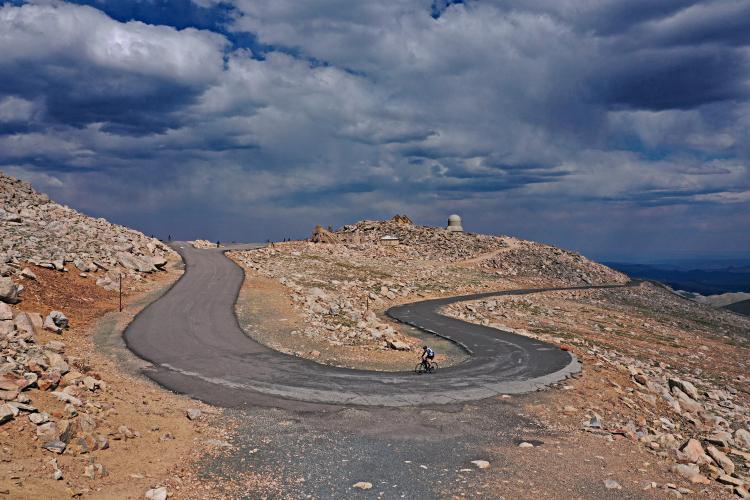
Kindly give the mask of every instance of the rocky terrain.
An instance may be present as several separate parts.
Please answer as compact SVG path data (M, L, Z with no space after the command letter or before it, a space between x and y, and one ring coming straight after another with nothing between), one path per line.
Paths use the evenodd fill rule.
M675 496L699 493L713 497L724 488L727 494L746 497L749 472L750 392L746 359L750 359L750 319L682 299L665 289L647 283L620 289L552 292L525 296L500 297L449 306L445 314L539 338L574 352L584 363L584 375L568 387L567 402L559 408L535 407L531 411L551 429L573 434L582 433L606 440L626 440L672 466L673 482L646 482L644 490L658 489ZM230 254L247 270L248 279L277 283L276 293L285 296L291 305L284 318L298 317L285 338L273 337L274 347L302 356L345 366L370 362L379 369L390 359L389 369L408 369L415 355L403 356L423 342L382 314L392 305L434 297L512 288L617 283L627 283L628 277L574 253L510 237L457 233L395 221L364 221L332 232L317 227L310 241L281 243L265 249Z
M392 360L392 369L402 369L413 361L414 355L402 356L392 351L410 352L421 341L403 333L403 328L385 319L383 313L391 305L428 298L515 287L523 285L547 286L585 285L591 283L625 283L628 277L579 255L549 246L514 238L451 232L443 229L414 225L402 219L387 221L363 221L331 232L317 226L310 241L280 243L258 250L230 253L232 257L249 272L275 280L285 288L298 313L300 326L284 338L275 338L272 343L275 348L306 357L318 358L322 349L358 347L367 351L368 355ZM360 361L351 350L339 349L341 364L352 365L355 358ZM310 350L302 351L297 346L302 338L310 343ZM269 339L257 338L263 343Z
M111 223L101 218L92 218L50 200L47 195L34 191L28 183L5 175L0 172L0 274L6 277L11 276L33 278L33 269L29 269L30 265L65 272L71 271L89 275L98 285L114 291L118 287L120 274L124 274L129 282L141 280L143 276L164 268L169 258L173 258L174 252L158 240L148 237L137 231Z
M664 289L650 285L616 290L551 292L520 297L500 297L449 306L443 311L451 316L542 339L572 351L584 360L584 366L596 366L599 388L596 393L562 408L561 414L581 418L579 429L609 437L614 436L631 440L661 459L673 462L673 472L699 487L715 482L742 498L747 498L750 481L750 378L746 365L750 355L750 320L728 312L715 310L680 298ZM611 398L601 399L606 390L615 391Z
M0 375L0 494L18 498L78 497L89 493L106 497L142 496L146 490L153 490L151 498L163 498L160 484L171 484L173 490L181 488L178 475L167 476L170 467L184 466L185 458L200 447L193 441L207 424L198 404L166 394L140 379L129 376L98 349L90 335L108 313L126 320L131 303L143 295L167 286L179 276L176 254L157 240L130 229L87 216L49 200L47 196L34 191L29 184L0 174ZM122 274L125 311L117 313L119 280Z

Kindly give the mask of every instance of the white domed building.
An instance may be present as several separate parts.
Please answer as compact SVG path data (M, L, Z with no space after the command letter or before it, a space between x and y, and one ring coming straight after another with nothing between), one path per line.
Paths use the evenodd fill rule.
M462 221L460 216L456 214L453 214L448 217L448 223L447 230L453 232L463 232Z

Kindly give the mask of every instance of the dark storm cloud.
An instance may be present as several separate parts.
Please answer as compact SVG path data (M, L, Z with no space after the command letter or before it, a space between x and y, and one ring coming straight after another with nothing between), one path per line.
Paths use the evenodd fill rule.
M612 59L605 67L606 79L601 85L606 102L634 109L662 110L669 109L689 109L720 101L746 100L750 91L745 83L748 75L746 55L729 50L721 51L693 48L676 50L652 52L641 52Z
M546 0L496 1L392 0L388 2L352 2L348 0L194 0L125 2L79 0L88 6L59 2L5 4L0 10L0 169L28 178L66 203L156 232L178 233L174 226L191 227L191 237L266 239L323 222L338 226L358 218L407 213L420 222L442 224L446 213L460 212L473 230L502 231L604 251L581 231L621 241L614 233L648 235L669 245L668 234L684 234L684 215L696 206L691 244L699 248L706 233L732 241L729 221L748 225L737 213L750 211L750 57L747 1Z

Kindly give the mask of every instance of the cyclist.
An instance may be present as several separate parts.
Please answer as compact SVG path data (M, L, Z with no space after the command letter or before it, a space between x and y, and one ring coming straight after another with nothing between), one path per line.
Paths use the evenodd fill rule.
M422 363L426 366L427 369L431 369L432 367L431 361L434 359L435 354L432 348L425 345L423 348L423 352L421 356Z

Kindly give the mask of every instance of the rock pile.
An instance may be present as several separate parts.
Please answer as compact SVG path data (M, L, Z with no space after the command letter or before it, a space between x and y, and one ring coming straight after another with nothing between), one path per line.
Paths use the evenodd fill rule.
M29 312L14 312L8 305L0 303L0 346L2 357L0 368L0 424L25 416L34 427L40 447L56 454L67 452L77 454L88 453L109 447L109 438L97 432L98 424L95 414L102 410L101 405L94 402L87 402L87 394L92 394L105 387L105 383L93 374L82 373L76 370L74 364L64 353L65 344L57 340L38 345L36 338L42 326L41 314ZM50 409L46 411L34 405L37 393L48 392L64 405L64 411ZM67 325L67 318L58 311L53 311L47 318L58 329Z
M600 264L593 262L578 254L550 246L508 237L449 231L445 229L407 224L395 219L388 221L361 221L355 224L344 226L334 233L342 243L366 245L376 243L386 236L396 236L405 249L406 257L446 262L458 262L470 259L479 259L475 264L482 269L499 275L523 278L534 277L552 279L571 284L622 283L628 279L625 275Z
M252 251L232 253L240 264L278 281L286 287L305 321L304 329L295 333L309 338L324 339L334 346L376 346L383 349L410 350L411 345L395 326L379 319L374 312L382 312L391 305L428 296L461 294L496 287L502 278L496 270L489 272L483 259L467 264L463 259L487 254L518 271L505 274L517 279L526 274L536 280L547 278L558 283L585 284L585 279L596 282L625 281L626 277L605 267L594 264L581 257L555 248L510 238L462 233L452 233L440 228L432 228L406 224L401 221L363 221L331 233L318 226L313 239L330 243L323 245L307 242L292 242ZM392 235L399 237L401 244L396 246L381 245L381 238Z
M191 242L194 248L201 249L208 249L215 248L217 247L216 243L211 242L207 240L200 240L200 239Z
M703 359L705 354L682 354L678 360L653 347L643 351L642 342L656 338L669 339L669 343L678 348L681 338L677 332L678 325L686 329L685 335L693 342L710 343L710 333L700 331L690 323L678 324L685 317L723 330L722 342L733 338L732 350L742 349L741 337L729 337L735 320L739 331L743 328L747 336L749 320L718 312L678 298L659 288L644 286L631 289L576 292L561 292L523 297L500 297L447 306L444 312L450 316L558 344L584 358L584 363L600 373L603 366L627 377L627 384L607 380L605 384L615 389L616 397L605 403L600 393L590 404L582 423L587 431L611 437L626 438L639 443L653 453L674 463L672 471L695 484L721 483L741 498L747 498L750 482L750 401L747 396L748 379L746 370L722 380L703 366L692 364L693 359ZM550 295L568 297L592 315L578 314L572 317L561 302L552 302ZM592 305L606 299L611 300L600 310L607 310L608 317L592 310ZM646 328L652 336L641 339L634 330L638 327ZM634 311L647 311L648 324L639 316L629 317ZM574 407L564 407L563 414L574 415L579 411ZM529 329L508 327L506 323L525 323ZM727 373L730 360L724 355L724 365L718 370ZM662 318L670 328L660 326L658 318ZM633 310L614 305L618 300ZM591 328L592 334L582 334L580 330ZM704 353L712 349L706 346L700 346ZM574 335L565 330L579 328ZM659 317L659 311L669 313Z
M311 237L310 241L314 243L327 243L329 244L338 243L338 239L333 233L329 231L324 229L321 225L316 225Z
M172 251L158 240L148 237L137 231L111 223L101 218L88 217L70 208L50 201L47 195L36 192L29 184L0 173L0 275L7 277L22 274L28 279L33 279L33 271L24 268L24 262L63 272L76 270L83 275L95 274L99 285L112 290L117 288L117 276L121 273L132 276L151 273L164 268ZM0 295L6 285L0 281Z
M406 215L402 215L396 214L391 220L396 223L409 225L413 224L412 220L407 216Z

